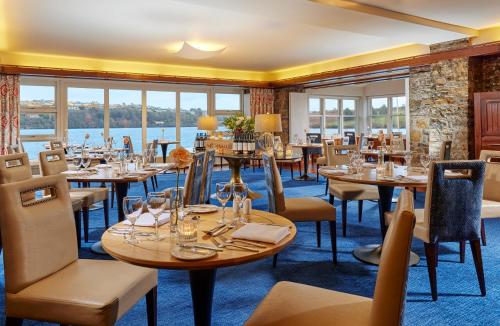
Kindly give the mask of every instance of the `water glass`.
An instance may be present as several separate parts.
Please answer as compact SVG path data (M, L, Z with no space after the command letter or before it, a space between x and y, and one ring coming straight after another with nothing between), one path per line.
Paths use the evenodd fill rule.
M232 194L232 185L229 183L216 183L216 196L218 200L222 206L222 216L220 220L217 222L220 224L224 224L226 223L225 216L225 207L230 198Z
M197 240L198 223L198 219L191 216L187 216L178 222L178 233L179 243L182 244L188 242L196 242Z
M135 223L142 213L143 209L143 202L142 197L138 196L128 196L123 198L123 212L127 219L131 224L131 229L128 240L126 240L127 243L134 244L138 243L135 233Z
M107 166L109 164L109 160L110 161L112 156L110 151L105 151L103 154L103 158L105 161Z
M171 234L177 234L177 228L179 219L183 217L183 205L184 187L173 187L166 190L170 193L169 210L170 208L170 228Z
M429 154L421 154L420 158L420 162L425 169L426 174L428 171L428 167L431 161L431 158Z
M237 200L239 204L239 208L238 212L240 212L241 212L243 208L243 204L248 195L248 185L245 183L234 183L233 186L233 200ZM234 216L233 220L233 224L237 224L238 220L241 222L246 222L240 213L239 216Z
M167 203L167 199L164 192L150 192L147 196L147 207L149 212L153 215L155 223L155 241L159 241L163 239L163 237L160 237L158 230L159 218L166 208Z

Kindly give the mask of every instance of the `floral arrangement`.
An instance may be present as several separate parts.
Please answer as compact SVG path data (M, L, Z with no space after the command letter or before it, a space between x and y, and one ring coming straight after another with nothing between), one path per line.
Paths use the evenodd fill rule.
M170 222L171 228L176 229L179 214L178 210L179 206L179 180L180 170L185 168L189 166L193 160L192 155L189 151L184 148L185 147L180 146L169 153L169 157L171 162L175 164L174 168L176 169L176 181L175 216L171 216L171 220Z
M228 117L224 119L223 124L226 128L234 133L237 132L254 132L255 126L255 121L252 117L244 115L243 113L238 113Z

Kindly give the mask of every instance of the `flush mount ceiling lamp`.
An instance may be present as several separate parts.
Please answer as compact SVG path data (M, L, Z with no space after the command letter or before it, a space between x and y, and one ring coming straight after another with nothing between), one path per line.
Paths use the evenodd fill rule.
M212 58L222 53L227 47L223 47L217 50L203 49L199 46L194 46L185 41L184 41L180 49L173 54L183 58L193 60L200 60L205 59Z

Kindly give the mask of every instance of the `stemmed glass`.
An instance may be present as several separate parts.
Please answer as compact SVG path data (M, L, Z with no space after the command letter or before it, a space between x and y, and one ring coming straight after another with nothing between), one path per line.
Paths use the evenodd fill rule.
M232 194L232 185L229 183L216 183L216 196L222 206L222 215L221 219L217 222L220 224L224 224L226 223L225 218L225 207L230 198Z
M164 192L150 192L147 196L147 207L149 212L153 215L155 223L155 241L160 241L165 237L160 237L158 231L159 218L166 208L167 200L166 196Z
M135 232L135 223L142 213L143 209L143 201L142 197L138 196L128 196L123 198L123 211L127 219L131 224L131 228L129 238L126 242L132 244L137 244L138 242Z
M426 174L428 171L428 167L431 161L431 158L429 154L421 154L420 159L421 164L424 166Z
M105 161L107 166L108 164L109 166L109 162L111 159L112 155L110 151L105 151L103 154L103 158Z
M87 169L91 164L91 159L88 151L87 150L83 150L81 155L82 155L81 159L81 163L84 168Z
M369 140L368 143L369 149L372 150L374 145L374 141L373 140Z
M233 202L234 200L238 201L239 205L239 212L243 208L243 203L246 199L248 195L248 185L245 183L234 183L233 186ZM246 222L243 218L241 212L240 212L239 217L240 222ZM235 225L238 221L238 217L234 216L233 222Z

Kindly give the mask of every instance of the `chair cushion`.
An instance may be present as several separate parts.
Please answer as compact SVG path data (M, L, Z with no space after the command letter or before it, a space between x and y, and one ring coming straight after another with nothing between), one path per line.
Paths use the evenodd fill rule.
M322 157L317 158L316 163L318 165L326 165L327 163L327 158L324 156L320 156Z
M487 200L483 199L482 202L481 214L481 218L493 218L500 217L500 202L496 201Z
M108 197L108 189L106 188L80 188L80 190L92 192L94 197L95 202L99 202L107 199Z
M378 200L379 198L378 188L375 186L359 184L344 182L330 182L329 186L329 190L330 194L337 198L341 200Z
M82 209L83 204L83 200L76 198L70 198L71 200L73 212L76 212Z
M285 198L285 210L277 213L293 221L319 221L324 220L335 221L336 211L333 206L324 200L316 197L304 197L300 198Z
M6 293L6 311L9 316L30 319L56 322L64 324L87 325L111 325L157 284L157 270L139 267L117 261L89 260L80 259L48 277L37 282L17 293Z
M273 287L269 293L259 305L249 319L245 324L247 326L260 326L299 325L304 326L311 325L368 325L372 300L368 298L290 282L279 282Z
M108 198L107 188L78 188L76 189L70 189L70 196L73 200L73 198L79 199L83 201L83 206L88 207L96 203L104 200Z

